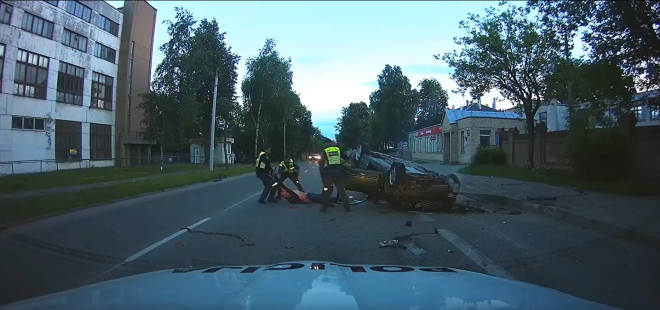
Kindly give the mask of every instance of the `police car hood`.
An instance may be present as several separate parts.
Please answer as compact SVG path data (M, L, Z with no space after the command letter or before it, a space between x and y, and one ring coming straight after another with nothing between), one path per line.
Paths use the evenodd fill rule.
M160 310L177 309L239 309L262 310L287 309L516 309L616 309L611 307L581 299L551 289L516 281L456 269L392 266L356 265L343 265L327 262L300 261L266 266L237 266L176 269L149 273L113 280L7 305L0 309L156 309Z

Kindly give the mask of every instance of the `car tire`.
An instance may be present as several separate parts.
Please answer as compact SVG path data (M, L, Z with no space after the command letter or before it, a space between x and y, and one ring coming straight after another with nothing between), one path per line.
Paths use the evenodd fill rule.
M396 189L405 182L406 176L405 165L400 162L393 162L385 178L384 186L386 194L389 195L393 194Z

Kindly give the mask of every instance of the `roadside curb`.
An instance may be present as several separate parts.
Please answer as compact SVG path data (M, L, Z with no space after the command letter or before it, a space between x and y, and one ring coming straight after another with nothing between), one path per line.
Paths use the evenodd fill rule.
M520 200L507 197L506 198L516 202L516 204L527 211L539 214L572 224L613 236L617 238L636 243L655 248L660 250L660 238L643 233L638 231L634 228L626 228L609 223L589 218L552 206L546 206L526 200Z
M115 199L100 203L97 203L86 206L50 213L17 221L0 224L0 234L4 230L34 222L48 218L67 214L87 209L108 205L152 195L167 192L174 190L184 189L188 187L216 184L218 180L209 180L205 181L181 186L163 189L126 197ZM233 179L249 175L250 171L245 173L227 176L221 180L229 179Z

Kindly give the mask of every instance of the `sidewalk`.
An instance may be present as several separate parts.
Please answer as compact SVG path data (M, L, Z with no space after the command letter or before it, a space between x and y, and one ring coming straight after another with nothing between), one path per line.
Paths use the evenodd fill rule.
M184 171L165 173L151 175L143 177L128 179L87 184L83 184L71 186L66 186L54 187L32 190L20 191L4 194L0 194L0 201L6 199L16 199L61 193L74 192L95 188L109 186L124 183L140 181L160 178L195 173L201 173L197 170L191 170L187 171Z
M488 177L457 174L462 182L463 192L499 196L513 200L521 207L529 211L538 213L587 228L651 246L660 248L660 196L646 197L631 197L580 191L567 187L552 186L540 183L528 182L495 177ZM452 173L457 170L454 166L446 166L435 163L421 165L427 168L442 173ZM543 197L547 199L538 200Z

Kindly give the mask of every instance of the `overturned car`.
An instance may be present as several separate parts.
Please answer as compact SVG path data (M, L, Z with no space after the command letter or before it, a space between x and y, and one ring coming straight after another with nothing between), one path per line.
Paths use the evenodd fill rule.
M348 171L348 179L345 190L365 193L369 199L374 201L385 200L396 207L411 209L415 208L434 209L451 209L456 198L460 191L460 182L456 176L452 174L448 175L438 174L412 162L406 160L370 150L368 143L362 143L350 154L351 160L351 166Z

